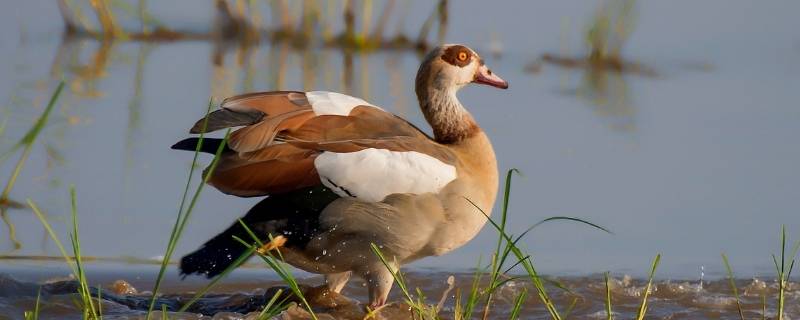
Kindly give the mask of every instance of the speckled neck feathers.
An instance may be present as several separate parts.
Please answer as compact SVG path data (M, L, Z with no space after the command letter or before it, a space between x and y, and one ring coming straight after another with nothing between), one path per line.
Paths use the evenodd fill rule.
M457 143L481 130L469 112L465 109L457 98L456 93L459 87L446 82L442 75L431 67L429 63L423 63L417 73L415 89L419 104L426 119L433 129L434 138L438 143L448 144Z

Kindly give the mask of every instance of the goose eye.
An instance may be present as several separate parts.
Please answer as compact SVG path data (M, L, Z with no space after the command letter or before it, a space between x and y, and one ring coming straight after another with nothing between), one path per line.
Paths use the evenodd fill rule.
M457 57L459 61L464 61L466 60L468 56L467 57L467 53L463 52L459 52Z

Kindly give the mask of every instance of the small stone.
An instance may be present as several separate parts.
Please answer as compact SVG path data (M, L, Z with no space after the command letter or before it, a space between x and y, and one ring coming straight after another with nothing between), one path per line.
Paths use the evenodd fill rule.
M111 285L110 290L114 293L120 295L133 295L138 294L138 290L125 280L117 280Z

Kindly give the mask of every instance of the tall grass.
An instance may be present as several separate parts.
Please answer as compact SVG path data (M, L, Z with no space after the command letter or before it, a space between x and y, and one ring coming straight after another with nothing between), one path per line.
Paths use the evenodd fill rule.
M521 266L536 290L537 295L553 320L560 320L565 318L559 311L547 290L545 283L551 284L559 289L570 292L567 288L556 281L549 280L540 276L532 261L530 255L525 254L517 245L524 236L536 227L546 222L563 220L581 223L606 232L610 231L596 224L578 218L557 216L545 219L533 225L521 234L514 238L506 232L506 227L511 189L511 179L514 173L519 173L518 169L512 169L507 172L501 213L500 223L496 222L488 216L484 210L467 198L466 200L473 204L494 228L498 231L499 237L494 257L490 271L490 284L486 296L486 304L483 319L489 318L489 309L493 292L510 279L499 280L501 275L506 276L511 269L517 266ZM505 268L505 263L510 256L512 253L516 260L509 268ZM569 313L571 306L564 310Z
M627 41L634 27L636 19L636 14L635 9L636 0L606 0L596 11L594 17L587 29L585 40L589 48L588 60L598 62L620 62L622 48Z
M242 220L238 221L259 246L251 245L242 239L235 237L233 238L247 247L247 250L235 260L210 282L200 290L186 303L177 311L182 312L187 311L190 306L197 302L200 298L206 294L220 281L226 277L234 270L246 262L253 254L260 253L258 249L263 245L260 240ZM259 319L276 315L288 307L286 303L289 297L283 297L283 290L279 289L263 308ZM300 288L296 280L289 271L281 266L276 271L283 280L292 287L292 291L301 301L306 301ZM305 304L311 314L313 314L309 304ZM274 259L273 255L268 258Z
M22 245L17 239L15 226L10 220L7 215L6 209L16 204L9 199L10 193L18 178L26 162L39 135L45 126L54 107L60 96L65 84L64 81L60 81L52 95L45 109L26 133L12 148L2 155L0 155L0 164L6 158L15 152L18 148L22 147L23 151L14 168L0 196L0 216L8 228L8 232L9 238L13 245L15 250L21 249Z
M41 286L37 291L37 296L34 307L34 310L30 311L25 311L23 315L24 319L27 320L35 320L39 319L39 314L41 295Z
M248 251L253 251L287 284L294 295L300 300L307 310L312 318L312 319L317 320L317 317L310 304L305 297L296 279L291 272L291 270L287 268L283 262L283 258L279 250L276 250L279 256L275 256L269 251L259 250L259 248L263 248L266 246L253 231L244 223L240 219L240 223L244 228L251 238L251 242L237 237L233 238L248 248ZM274 240L270 236L270 241Z
M514 320L519 318L521 311L521 309L527 297L527 288L523 288L523 289L520 293L515 299L509 318L510 320Z
M72 256L69 255L58 237L48 222L45 216L34 202L28 198L28 203L31 208L44 227L50 237L59 249L64 258L78 282L78 291L84 319L102 319L101 311L99 308L100 292L98 289L98 302L96 306L92 296L81 257L81 248L79 234L75 189L73 185L70 189L71 207L72 231L70 234L70 239L72 247Z
M606 310L607 320L613 320L611 293L609 283L609 272L604 273L605 291L606 295L605 304Z
M508 220L508 209L511 191L511 179L514 173L520 174L518 170L512 169L507 172L499 223L492 219L477 205L470 200L465 198L477 209L498 232L498 238L490 265L485 270L477 267L466 303L462 303L462 293L457 290L454 312L454 319L471 319L475 308L479 301L483 301L482 319L490 319L493 298L497 290L510 281L518 280L523 278L509 276L508 272L520 265L527 275L527 279L533 284L539 299L543 304L553 320L566 319L578 299L573 299L572 304L565 309L563 313L559 311L549 293L546 284L550 284L559 289L570 292L568 288L556 281L543 278L535 268L530 255L525 254L518 246L519 241L534 228L546 222L552 221L563 220L582 223L606 232L611 232L606 229L590 222L581 219L570 217L553 217L545 219L527 229L520 236L514 237L506 232L506 227ZM414 298L401 272L393 269L380 250L376 245L372 243L372 250L391 273L404 296L406 302L420 319L439 319L438 310L428 305L420 292ZM514 303L511 310L510 319L515 319L519 317L521 308L527 296L527 288L514 298ZM486 288L480 288L480 284L483 274L487 269L489 281ZM512 254L516 260L512 264L507 263Z
M795 258L800 247L800 240L793 247L789 256L786 255L787 245L786 227L782 225L781 232L781 242L780 265L777 258L773 253L772 257L777 273L778 286L777 309L777 314L778 320L782 320L786 317L784 315L785 299L785 291L795 263Z
M741 303L737 287L735 282L735 278L727 256L723 253L721 256L723 260L729 282L729 284L734 295L738 313L740 320L745 320Z
M168 243L154 287L146 316L147 320L151 319L152 313L167 267L185 227L190 218L197 201L208 180L213 173L219 161L221 153L224 149L231 131L229 128L216 151L215 156L211 164L205 172L203 179L198 185L186 209L184 210L194 171L197 165L197 161L205 136L204 132L208 122L208 117L214 101L209 101L205 119L203 125L195 151L184 191L176 219L172 229Z
M401 271L392 267L392 266L375 243L370 243L373 252L380 260L384 266L391 274L403 294L406 302L419 319L438 319L438 310L432 306L428 305L423 294L417 288L417 294L416 298L412 295ZM369 310L371 313L377 310Z
M0 124L0 138L2 138L2 137L5 132L6 127L8 120L8 118L4 118Z
M644 290L642 301L639 308L637 315L637 320L643 320L647 312L649 306L648 302L648 298L651 292L652 283L657 268L660 262L661 254L657 254L652 263L650 272L648 277L648 281L646 286Z
M787 286L792 273L800 245L800 241L796 242L787 253L787 236L785 226L782 226L780 236L781 248L779 257L773 254L772 259L776 270L778 287L776 300L776 316L778 320L786 319L784 311L786 303L785 295ZM745 319L742 305L736 284L733 272L727 256L723 253L721 255L726 271L727 276L731 290L735 299L738 315L741 320ZM767 302L766 295L762 295L762 310L761 308L762 319L766 319L767 307Z
M542 277L534 266L532 257L523 251L518 244L533 229L547 222L562 220L581 223L606 232L611 232L600 226L578 218L560 216L547 218L533 225L517 236L509 234L507 229L512 176L520 171L513 169L507 171L499 220L493 220L479 207L473 203L499 234L489 266L483 267L479 258L469 290L466 294L457 289L455 296L454 320L471 319L479 305L483 305L481 317L485 319L493 318L491 309L498 289L511 281L526 279L532 284L537 296L552 320L567 319L577 300L562 310L556 304L550 294L549 287L571 292L559 282ZM66 249L40 209L33 200L28 199L27 203L54 242L78 283L78 297L84 319L102 319L101 289L97 288L97 294L94 298L85 270L81 249L75 187L71 186L69 190L70 194L71 230L70 235L71 255ZM200 135L177 215L153 290L146 317L150 319L168 264L181 237L203 188L216 167L230 135L229 129L191 198L189 194L204 135ZM181 307L179 311L185 311L233 270L243 264L251 255L256 254L287 284L292 294L297 297L313 319L317 317L298 282L284 262L280 250L262 251L264 243L244 222L239 221L252 239L234 238L247 247L247 251L239 257L225 270L202 289L188 302ZM402 272L395 270L377 246L372 244L371 249L393 276L406 302L419 319L439 319L444 299L436 306L429 305L424 294L419 288L412 292ZM800 242L788 247L785 225L781 230L781 248L779 256L772 255L777 274L778 284L776 311L777 319L783 320L786 301L786 288L792 273ZM37 137L42 130L64 86L62 81L54 92L46 108L31 128L9 153L24 147L21 157L0 197L5 202L23 166ZM662 257L658 253L652 262L648 278L636 316L636 320L643 320L649 309L649 297L653 287L653 279ZM286 309L288 298L281 289L268 300L259 315L259 319L266 319L274 316ZM526 287L513 298L509 319L518 319L529 294ZM722 256L737 306L740 319L745 319L738 292L727 256ZM608 320L613 319L609 274L605 272L605 309ZM39 318L40 298L39 292L34 310L23 313L26 320ZM516 266L524 270L525 276L517 277L508 275ZM166 318L166 305L161 305L162 317ZM766 297L764 297L762 314L766 315ZM210 113L212 106L210 101L205 115ZM484 287L480 286L485 276L488 282ZM374 315L375 309L367 315Z
M77 205L75 189L70 187L72 223L72 230L70 237L72 248L72 255L68 254L66 249L40 209L32 200L28 198L28 204L41 222L47 233L56 245L78 282L78 292L84 319L102 319L102 310L100 302L102 298L102 290L98 287L96 300L92 297L82 258L77 215ZM167 248L153 291L146 317L151 318L157 296L170 258L200 195L204 186L215 169L230 134L228 129L222 142L216 152L214 160L206 171L203 178L186 206L188 193L204 137L201 133L194 156L182 199L179 208L179 213L172 230ZM184 311L206 293L210 288L231 271L245 262L256 249L251 247L247 252L240 257L226 270L179 310ZM286 268L276 263L273 256L270 265L292 288L295 294L302 299L314 319L317 319L310 306L303 296L299 286ZM260 314L259 319L266 319L276 315L286 308L285 299L279 300L282 296L282 290L281 289L269 300ZM34 311L24 313L25 319L38 319L39 311L39 297ZM166 305L162 305L162 318L167 319ZM63 86L62 81L55 96L59 93ZM210 101L206 116L210 111L212 105ZM247 229L250 234L255 237L251 230Z
M226 277L234 270L246 262L255 251L248 249L228 266L225 270L218 275L213 278L209 283L196 293L188 302L181 306L179 312L187 311L189 307L195 303L212 289L220 281Z

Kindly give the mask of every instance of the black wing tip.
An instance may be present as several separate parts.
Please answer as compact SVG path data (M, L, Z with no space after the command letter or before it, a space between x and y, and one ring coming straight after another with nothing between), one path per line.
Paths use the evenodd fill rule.
M196 150L197 143L199 139L197 138L186 138L176 143L171 146L171 149L176 150L181 150L192 151Z
M184 139L172 145L170 149L177 150L192 151L192 152L196 151L199 143L200 139L195 137ZM201 147L199 151L205 153L212 154L216 154L223 140L218 138L204 138ZM226 145L224 148L223 153L227 153L233 151Z

